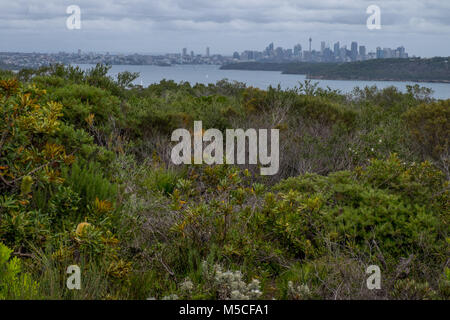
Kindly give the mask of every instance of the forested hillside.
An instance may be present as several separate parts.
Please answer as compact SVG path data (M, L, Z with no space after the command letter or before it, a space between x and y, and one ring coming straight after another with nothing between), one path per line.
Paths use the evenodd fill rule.
M450 82L450 72L449 63L450 57L438 57L429 59L412 58L408 59L378 59L355 62L343 63L311 63L307 62L291 63L276 63L248 62L236 63L222 66L222 69L229 70L255 70L280 71L285 74L303 74L312 79L345 80L413 81L422 82Z
M309 81L290 91L277 88L261 90L240 83L223 81L208 85L162 81L145 88L130 84L138 75L126 72L113 79L107 76L108 67L100 66L85 72L73 67L54 66L37 70L23 70L16 74L0 71L0 266L0 299L406 299L450 299L449 238L449 176L450 100L433 100L428 89L413 86L403 93L392 87L380 91L377 87L357 88L350 94L321 89ZM280 170L275 176L259 176L259 166L205 165L173 165L170 159L171 132L179 127L193 131L193 120L203 120L203 128L276 128L280 130ZM81 266L82 290L70 290L66 287L67 269L71 265ZM370 265L381 267L381 290L368 290L366 268Z

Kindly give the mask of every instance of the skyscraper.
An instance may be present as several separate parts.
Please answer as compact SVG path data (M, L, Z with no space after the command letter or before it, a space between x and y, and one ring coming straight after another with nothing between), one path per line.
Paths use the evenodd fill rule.
M294 56L300 56L302 51L302 46L299 44L298 44L294 46L294 48L293 52Z
M183 48L182 51L182 56L187 56L187 48Z
M366 55L366 47L364 46L359 46L359 55L360 55L362 60L364 60Z
M337 56L340 54L340 45L339 41L335 43L334 46L334 55Z
M309 52L311 52L311 47L312 39L310 36L309 41Z
M399 54L399 58L405 58L408 56L405 53L405 49L402 45L401 47L398 47L397 50Z
M274 45L275 44L271 43L266 47L265 51L265 55L270 57L274 55Z
M208 47L206 47L206 57L209 57L210 55L210 48Z
M376 58L378 59L382 59L384 57L383 52L383 50L379 47L377 47L376 50Z
M351 57L352 61L356 61L356 60L358 53L358 46L357 42L352 42L351 45Z
M326 43L325 45L325 41L321 41L321 53L323 53L325 49Z

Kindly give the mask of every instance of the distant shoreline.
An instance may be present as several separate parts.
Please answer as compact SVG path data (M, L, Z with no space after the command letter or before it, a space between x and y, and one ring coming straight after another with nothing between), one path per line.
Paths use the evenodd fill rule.
M224 70L270 71L279 71L283 74L294 74L305 75L307 79L318 80L342 80L365 81L389 81L443 83L450 83L450 70L448 64L450 58L442 57L428 59L379 59L345 63L312 63L308 62L286 63L250 62L243 62L224 65L219 69Z
M403 82L407 82L428 83L443 83L450 84L450 80L420 80L406 79L408 80L402 79L378 78L369 78L371 79L363 78L341 78L335 77L333 78L329 77L325 78L320 76L311 76L305 75L307 79L312 80L332 80L353 81L388 81ZM283 73L282 71L282 74L290 74L288 73Z

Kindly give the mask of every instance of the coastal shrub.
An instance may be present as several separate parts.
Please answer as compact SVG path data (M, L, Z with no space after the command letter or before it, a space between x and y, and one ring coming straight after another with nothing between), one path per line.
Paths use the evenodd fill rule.
M68 154L62 145L53 143L52 139L59 130L62 106L54 102L40 102L45 100L46 91L38 89L33 86L23 86L15 80L0 81L0 117L5 120L0 123L1 140L0 149L1 160L0 165L0 189L18 188L25 178L29 180L29 183L54 184L61 183L60 168L61 164L70 164L74 159L73 155Z
M108 180L104 175L99 164L94 162L82 163L75 162L71 167L64 167L62 171L62 176L64 179L64 184L68 186L81 197L81 206L85 208L94 203L96 198L112 201L116 198L118 190L118 186Z
M406 122L407 127L413 138L415 143L420 147L425 156L430 156L437 160L443 155L448 156L450 145L450 99L426 104L422 104L407 111L403 116Z
M339 172L331 174L327 178L314 175L307 175L282 181L273 188L280 192L265 199L265 225L276 232L276 239L284 239L297 255L312 255L323 247L326 239L364 251L368 243L376 241L386 256L395 257L413 251L437 260L442 258L447 230L442 223L448 220L448 215L441 215L448 209L446 183L441 173L426 163L410 166L402 164L394 157L385 161L374 160L366 169L357 169L353 172Z
M313 120L326 125L344 124L349 130L354 126L356 118L356 113L352 110L331 101L327 98L311 96L298 96L293 109L298 112L307 119Z
M110 116L119 121L121 117L120 104L120 100L107 91L103 89L98 88L83 84L74 84L53 90L51 94L51 99L60 102L63 106L64 119L73 124L86 128L86 119L90 114L94 115L95 122L99 125L105 125Z
M178 173L170 169L156 168L150 172L149 176L145 179L144 183L150 190L162 192L167 195L172 194L177 185L177 183L180 178Z
M0 300L11 299L17 299L21 300L28 299L34 299L38 298L38 284L32 279L31 275L23 271L22 264L18 257L11 258L12 250L0 242Z
M6 201L14 201L14 204L9 204L7 210L3 207L0 213L0 217L2 221L0 228L0 238L9 246L15 249L25 251L29 248L29 244L42 245L51 237L51 222L48 215L39 210L34 210L26 206L21 204L18 200L6 199ZM0 204L5 207L5 199L4 199Z
M278 87L261 90L225 80L209 85L162 81L147 88L130 84L133 74L124 74L117 79L109 78L107 67L99 66L87 72L75 67L53 66L34 70L25 70L16 75L23 83L8 75L0 76L0 204L0 241L13 250L18 259L8 257L0 267L20 262L22 270L13 281L23 286L20 277L25 274L40 281L36 289L6 293L6 298L89 299L144 299L149 297L203 299L390 299L449 299L448 245L449 205L448 173L445 166L447 101L434 101L425 90L413 86L405 94L395 89L364 88L347 95L328 89L320 89L312 81L286 91ZM280 128L280 170L277 176L258 176L259 166L207 165L190 165L174 167L170 160L170 133L181 126L191 131L194 120L202 120L204 128ZM67 265L78 264L83 272L83 290L68 290L65 285ZM367 290L365 268L372 264L379 265L383 273L382 290ZM0 274L0 296L4 293L3 279Z
M0 69L0 80L5 80L10 79L15 77L15 75L13 71Z

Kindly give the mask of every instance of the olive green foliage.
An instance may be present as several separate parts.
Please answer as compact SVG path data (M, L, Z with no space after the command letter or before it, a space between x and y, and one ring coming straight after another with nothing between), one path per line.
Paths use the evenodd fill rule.
M322 63L300 62L271 63L261 62L253 62L233 63L222 66L222 69L229 70L257 70L280 71L286 74L298 74L307 75L312 79L363 80L386 80L409 81L435 81L448 82L450 79L450 71L448 67L448 61L449 57L435 57L431 58L414 58L400 59L396 58L386 59L374 59L363 61L359 61L348 63Z
M423 149L425 153L435 158L439 159L442 154L448 154L450 146L449 147L450 133L450 100L446 100L427 104L422 104L407 111L404 116L408 126L408 128L419 146Z
M262 90L225 80L210 85L182 83L167 80L145 87L133 84L139 75L126 72L114 79L107 74L110 67L99 65L87 72L75 67L57 65L36 70L21 70L18 74L0 71L0 155L0 298L7 299L333 299L450 299L449 244L449 173L448 168L449 102L432 100L428 89L410 85L405 94L393 87L380 90L375 87L357 88L346 96L335 90L319 88L309 80L288 91L279 87ZM203 128L276 128L280 130L280 170L276 176L258 176L259 166L201 165L174 166L170 160L171 132L178 128L193 129L194 120L203 120ZM367 265L379 265L382 271L382 290L368 290L365 286ZM66 286L67 266L77 264L82 270L82 290L69 290Z

